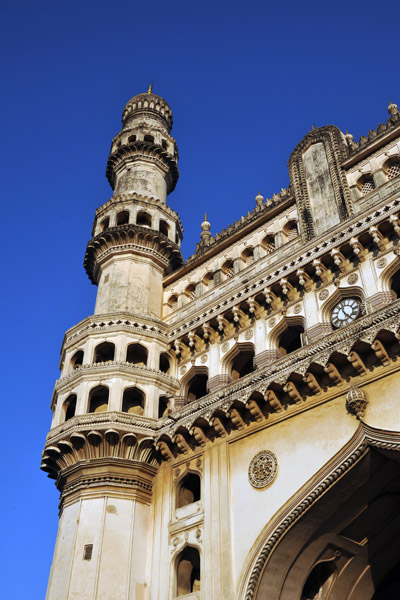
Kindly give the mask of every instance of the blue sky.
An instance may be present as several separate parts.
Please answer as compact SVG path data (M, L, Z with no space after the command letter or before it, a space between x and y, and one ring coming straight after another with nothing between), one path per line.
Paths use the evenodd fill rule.
M268 198L288 184L287 163L290 152L313 125L335 124L358 138L386 118L389 99L400 104L400 81L398 68L400 8L398 3L292 1L159 1L47 1L3 0L0 20L1 70L1 130L3 281L2 306L3 344L3 462L1 507L3 538L1 562L3 596L9 599L44 599L57 529L58 491L39 469L40 457L51 417L49 405L58 369L59 351L65 330L93 312L96 291L83 271L82 262L96 208L112 195L104 173L112 137L119 131L123 106L132 95L145 91L152 80L155 92L168 100L174 115L173 133L179 145L181 178L168 203L179 213L184 227L184 256L193 252L205 210L215 233L252 209L258 189Z

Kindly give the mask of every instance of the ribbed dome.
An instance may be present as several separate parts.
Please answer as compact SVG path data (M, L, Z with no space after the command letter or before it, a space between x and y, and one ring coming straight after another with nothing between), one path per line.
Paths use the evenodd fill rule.
M150 91L148 92L139 94L130 99L124 107L122 119L124 125L134 113L153 112L160 116L164 120L169 133L172 127L173 119L171 110L167 102L159 96Z

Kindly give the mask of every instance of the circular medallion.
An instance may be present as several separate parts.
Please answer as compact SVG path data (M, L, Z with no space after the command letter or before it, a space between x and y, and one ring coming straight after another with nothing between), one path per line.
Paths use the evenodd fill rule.
M248 474L249 481L252 486L256 488L261 488L265 487L271 483L275 477L277 472L277 459L275 454L269 450L264 450L259 452L254 456L249 465Z
M201 364L205 364L206 363L208 359L208 355L206 354L205 354L201 356L200 360Z
M226 352L229 348L229 344L230 343L226 342L222 344L221 349L222 352Z
M187 369L186 365L185 367L184 365L182 368L181 366L180 373L181 375L185 374Z
M271 318L268 322L268 326L272 328L273 327L274 327L276 323L276 319L275 318Z
M249 329L245 332L244 337L246 340L250 340L253 336L253 330L251 329Z
M319 299L322 301L326 299L329 295L329 291L325 289L326 290L322 290L319 295Z
M386 258L383 257L378 260L376 264L377 264L377 267L381 269L385 267L387 263L387 262Z
M294 313L296 314L300 313L302 309L302 305L300 304L296 304L293 310Z
M354 285L358 280L358 275L357 273L353 273L348 277L347 281L349 285Z

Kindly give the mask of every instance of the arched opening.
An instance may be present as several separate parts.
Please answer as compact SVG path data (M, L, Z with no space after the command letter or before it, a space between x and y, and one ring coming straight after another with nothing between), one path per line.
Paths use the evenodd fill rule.
M291 220L285 225L283 230L285 234L288 239L288 241L290 241L298 236L298 231L297 222L293 220Z
M190 301L194 299L196 295L196 289L194 284L189 284L186 288L184 292L184 294L188 301Z
M89 412L91 413L104 412L108 410L109 389L105 386L97 386L90 391L89 398Z
M104 342L100 344L95 348L95 357L94 362L96 363L112 361L114 360L115 350L115 345L110 342Z
M145 397L142 391L135 387L131 387L124 390L122 403L122 411L133 414L142 415L144 411L144 405Z
M227 259L229 260L225 261L221 267L221 271L227 279L234 275L234 269L233 260Z
M254 371L254 350L246 349L239 352L233 360L230 367L230 373L232 380L236 380Z
M304 333L304 328L300 325L293 325L287 327L281 334L278 338L277 343L279 349L282 355L288 354L302 347L302 338L301 334Z
M393 156L386 161L383 166L383 169L385 173L389 180L393 179L398 176L400 175L400 160L399 156Z
M169 357L167 353L162 353L160 354L159 365L159 370L163 372L168 374L170 370L170 361Z
M167 303L171 311L175 311L178 306L178 299L177 295L174 294L170 296Z
M180 553L177 558L176 567L176 572L177 576L176 583L176 596L179 597L187 595L200 590L200 556L198 550L190 546L186 546Z
M202 373L195 373L189 381L187 385L187 391L186 395L189 403L196 400L208 394L207 386L208 382L208 374Z
M154 143L154 136L148 134L144 136L144 141L152 143Z
M323 600L325 599L332 585L335 575L335 569L333 561L324 561L315 565L307 579L302 591L301 600Z
M375 189L375 185L374 180L372 176L372 174L365 174L360 177L357 182L357 186L359 189L362 196L366 195Z
M189 473L181 479L177 487L176 502L176 507L179 508L195 502L200 500L201 494L201 483L199 475L194 473Z
M70 394L63 404L64 414L64 421L68 421L70 419L74 416L75 416L76 408L77 397L76 394Z
M101 230L103 231L109 228L110 220L108 216L107 218L103 219L100 224Z
M139 366L147 366L148 355L148 351L145 347L138 343L134 343L127 346L126 362Z
M169 412L169 399L165 396L160 396L159 400L158 413L158 418L160 418L168 416Z
M304 600L352 599L357 600L394 600L400 597L400 440L398 432L378 431L361 425L358 430L338 455L313 476L306 488L302 488L296 497L290 500L291 511L287 512L287 505L266 525L263 540L259 541L256 554L252 558L253 569L251 579L253 592L242 595L252 600L282 600L286 598L300 598ZM377 438L378 447L384 434L385 446L392 448L384 451L375 447L374 434ZM283 516L286 526L282 527Z
M213 272L209 272L204 276L203 281L204 285L209 288L212 288L214 285L214 274Z
M159 225L159 231L163 234L168 237L169 233L169 228L168 224L164 220L160 220Z
M117 215L117 225L124 225L129 223L129 211L124 211L126 210L119 212Z
M254 252L253 248L249 247L242 252L241 256L246 266L247 266L253 263L254 261Z
M132 135L128 137L128 143L132 143L136 141L136 135Z
M275 250L275 240L273 235L268 233L262 241L261 244L267 254L273 253Z
M395 295L396 298L400 298L400 268L393 276L391 279L390 284L390 288Z
M72 369L76 369L83 364L84 354L83 350L80 350L76 351L71 359L71 362L70 362Z
M150 215L146 212L145 211L141 211L137 213L136 221L137 225L151 228L152 224L152 219Z
M166 140L162 139L161 144L164 150L167 150L167 146L168 148Z

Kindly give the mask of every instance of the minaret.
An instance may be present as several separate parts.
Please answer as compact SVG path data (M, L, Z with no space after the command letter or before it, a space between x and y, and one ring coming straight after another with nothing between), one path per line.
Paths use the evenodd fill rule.
M84 264L91 281L98 286L95 314L66 332L61 352L61 377L56 383L52 402L53 420L43 454L42 468L54 479L61 494L59 528L47 595L48 600L80 598L97 599L149 599L149 566L151 558L151 512L152 482L158 466L158 458L153 443L156 421L168 408L168 398L177 394L178 388L173 355L169 351L166 327L161 320L163 276L183 264L180 249L182 229L178 215L166 205L167 195L175 188L178 178L176 141L171 137L172 113L166 101L152 93L151 86L147 93L137 95L128 102L123 111L122 128L112 142L106 173L114 192L112 198L97 209L93 229L93 237L88 244Z

